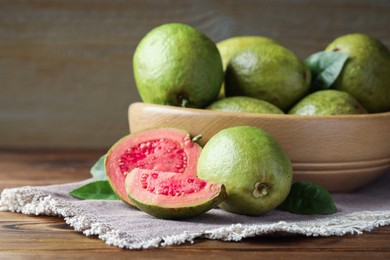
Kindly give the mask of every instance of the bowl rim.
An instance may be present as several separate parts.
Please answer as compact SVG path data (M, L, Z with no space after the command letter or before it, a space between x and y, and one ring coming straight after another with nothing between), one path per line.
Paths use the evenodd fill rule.
M355 120L378 119L390 119L390 111L386 112L375 113L365 114L341 115L302 115L280 114L263 114L257 113L235 112L223 111L211 110L199 108L187 108L175 106L158 104L154 104L141 102L135 102L130 104L129 110L133 109L134 107L163 109L180 113L194 113L202 115L206 115L210 116L214 114L215 115L234 116L240 118L260 118L269 119L286 120L284 119L293 120L333 120Z

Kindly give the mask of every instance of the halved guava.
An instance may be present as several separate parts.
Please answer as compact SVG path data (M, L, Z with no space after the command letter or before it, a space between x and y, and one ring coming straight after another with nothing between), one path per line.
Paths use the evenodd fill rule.
M176 173L140 169L136 168L127 175L125 183L127 193L130 199L138 208L147 213L158 218L169 219L181 219L193 217L202 214L220 204L226 198L226 193L224 185L205 181L193 176L184 175L180 175Z
M196 176L196 172L197 162L202 148L196 143L192 141L190 135L186 132L182 130L170 128L157 128L127 135L114 144L108 152L105 161L106 174L111 185L116 194L126 203L133 205L128 197L124 186L126 175L135 168L147 169L158 171L165 171L192 176Z

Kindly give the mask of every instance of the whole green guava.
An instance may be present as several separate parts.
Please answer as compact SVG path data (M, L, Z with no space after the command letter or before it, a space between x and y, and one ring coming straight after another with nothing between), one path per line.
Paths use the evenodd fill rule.
M204 147L199 158L197 172L198 177L207 181L223 183L226 189L227 197L219 206L225 210L239 214L257 216L265 213L275 208L282 203L289 193L292 183L293 176L291 163L287 155L274 139L266 132L258 128L250 126L236 126L222 130L210 138Z
M218 50L215 44L206 36L194 28L188 25L179 23L169 23L157 27L150 31L140 42L135 51L133 59L133 68L135 80L141 99L146 103L203 108L216 99L219 93L223 79L223 71L221 58Z
M225 39L217 43L216 45L220 53L222 60L223 68L225 72L227 67L227 66L231 58L236 54L246 48L254 45L271 44L279 44L274 40L264 36L255 35L251 36L247 35L245 36L237 36ZM220 91L219 98L225 97L225 88L223 83Z
M253 45L239 52L231 58L226 70L225 77L225 94L227 97L232 96L247 96L256 98L267 101L275 105L281 109L286 110L301 98L310 88L311 75L309 70L303 62L294 53L280 45L276 44L264 44L262 45Z
M304 115L332 115L363 114L367 113L366 109L351 95L349 93L342 91L330 89L315 92L305 97L294 106L292 108L289 112L289 114Z
M217 100L207 107L207 109L214 110L232 112L248 113L269 114L284 114L284 112L274 105L266 101L254 98L242 96L234 96L232 97L228 97Z
M349 34L337 38L328 45L325 50L336 52L344 52L348 53L349 57L338 78L332 87L349 93L357 99L370 113L385 112L390 110L390 50L378 40L370 36L363 34Z
M221 55L224 70L225 70L231 58L236 54L246 48L254 45L271 44L278 44L276 41L270 38L262 36L238 36L234 37L228 38L217 43L216 45Z

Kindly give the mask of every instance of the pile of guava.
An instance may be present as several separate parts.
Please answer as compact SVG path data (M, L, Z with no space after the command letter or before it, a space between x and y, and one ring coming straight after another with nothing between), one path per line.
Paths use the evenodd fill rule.
M390 51L378 40L365 34L351 34L342 36L334 40L322 51L312 54L304 61L277 41L263 36L240 36L227 39L216 44L204 34L189 25L177 23L169 23L154 28L142 38L135 51L133 59L134 78L138 92L143 102L148 103L194 108L220 110L241 113L262 113L306 115L329 115L375 113L390 111ZM197 216L217 207L232 213L254 216L259 216L282 205L288 197L289 205L296 200L289 197L293 184L292 165L287 155L271 135L259 128L248 126L235 126L222 130L210 138L203 148L197 144L198 137L191 137L185 129L164 128L152 129L130 134L117 141L106 154L105 169L110 185L121 200L155 217L169 219L181 219ZM333 205L328 212L335 212Z
M306 115L328 115L374 113L386 112L390 110L390 51L380 40L365 34L354 33L340 36L329 43L324 50L313 54L302 60L293 52L275 40L262 36L239 36L226 39L215 44L206 36L191 26L177 23L169 23L154 28L142 38L135 51L133 61L134 78L141 98L144 102L167 105L252 113L280 113Z

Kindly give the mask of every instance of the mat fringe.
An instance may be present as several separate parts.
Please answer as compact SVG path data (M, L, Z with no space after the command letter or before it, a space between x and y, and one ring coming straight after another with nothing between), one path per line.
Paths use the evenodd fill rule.
M63 200L44 193L33 187L27 186L19 188L4 189L1 194L0 203L0 211L5 211L16 212L28 215L35 215L58 216L64 218L65 222L79 232L81 232L87 236L97 236L108 244L122 248L133 249L145 249L184 244L185 243L194 243L195 239L200 238L227 241L239 241L244 238L267 235L277 233L297 234L316 237L321 236L342 236L348 234L360 235L364 232L372 230L381 226L390 225L390 211L364 211L347 214L341 216L322 218L317 221L297 221L291 222L281 221L270 224L263 224L257 225L233 224L227 227L224 227L196 232L186 232L176 235L164 237L158 237L145 241L138 241L125 232L122 232L113 228L107 223L99 223L94 216L90 215L68 201Z

